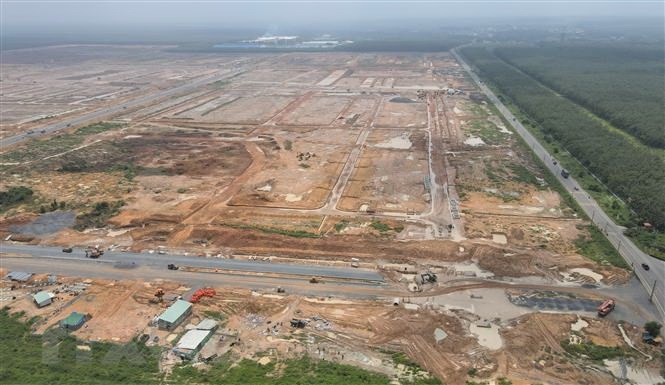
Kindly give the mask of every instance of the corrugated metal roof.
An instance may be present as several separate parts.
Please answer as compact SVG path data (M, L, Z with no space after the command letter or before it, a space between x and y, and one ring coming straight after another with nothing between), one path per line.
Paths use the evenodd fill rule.
M159 319L169 323L173 323L191 308L192 304L189 302L182 300L178 300L173 304L159 316Z
M32 273L16 271L12 271L5 276L5 278L16 281L27 281L34 274Z
M41 291L33 295L34 300L39 304L40 304L49 300L54 296L53 294L46 291Z
M84 314L75 312L72 312L69 316L62 321L65 325L75 326L78 325L82 324L85 320L85 318Z
M193 350L197 349L202 342L207 338L211 331L207 330L199 330L195 329L187 332L179 341L176 347L178 349L182 349Z
M196 327L196 329L203 330L211 330L217 327L218 323L216 320L212 319L203 319Z

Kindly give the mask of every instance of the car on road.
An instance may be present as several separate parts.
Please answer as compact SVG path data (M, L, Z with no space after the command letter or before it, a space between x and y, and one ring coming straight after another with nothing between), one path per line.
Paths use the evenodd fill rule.
M64 253L72 253L73 249L70 247L65 247L67 248L63 248L62 251Z
M559 163L555 160L551 161L553 162L553 165L557 165Z
M648 271L650 270L650 266L648 264L644 263L641 264L641 265L644 270Z
M167 266L168 270L177 270L180 268L177 265L173 264L168 264Z

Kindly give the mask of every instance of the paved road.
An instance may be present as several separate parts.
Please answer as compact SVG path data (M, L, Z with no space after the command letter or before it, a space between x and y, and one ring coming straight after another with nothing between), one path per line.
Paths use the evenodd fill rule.
M239 271L243 272L297 275L308 278L316 276L371 282L384 282L384 278L376 271L348 267L348 268L324 266L264 262L256 261L237 260L166 254L162 255L158 254L119 252L108 251L98 260L87 259L83 249L74 249L72 254L63 253L59 247L45 247L41 246L8 244L2 243L0 247L0 253L6 253L20 255L28 255L33 258L67 261L73 260L78 263L91 263L95 262L125 265L135 264L139 266L155 267L163 271L167 271L167 265L172 263L177 265Z
M30 133L26 132L0 140L0 149L10 146L28 139L48 135L54 132L64 129L68 127L94 123L106 119L108 119L128 109L136 107L162 99L171 96L192 91L197 88L216 81L225 79L233 76L243 71L238 69L234 70L229 69L211 76L207 76L193 81L188 81L184 84L158 92L155 92L104 108L95 110L87 113L57 122L41 128L36 128Z
M592 220L607 236L610 241L629 264L634 267L635 272L649 296L653 293L653 301L665 321L665 262L651 257L640 250L623 233L623 228L612 221L604 212L593 198L588 195L579 185L572 176L564 179L561 175L561 166L553 162L554 158L546 150L495 95L478 77L471 69L469 65L453 50L454 55L462 66L485 94L511 124L515 130L525 141L538 157L543 160L546 166L558 179ZM649 271L642 269L642 264L646 264L650 267Z

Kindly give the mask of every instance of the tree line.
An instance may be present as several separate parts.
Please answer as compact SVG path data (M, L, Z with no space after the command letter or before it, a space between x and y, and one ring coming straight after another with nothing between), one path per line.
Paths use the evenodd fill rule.
M606 120L613 125L632 135L648 146L665 149L665 97L664 84L665 74L664 51L662 45L629 46L617 43L598 45L591 45L587 43L569 44L550 44L538 46L520 47L500 47L495 50L497 56L533 77L550 88L562 94Z
M665 230L665 161L642 144L631 140L621 133L611 130L598 119L590 115L573 102L540 85L537 81L503 61L486 48L480 47L465 47L461 52L485 77L489 79L509 98L534 120L543 131L557 141L579 160L582 164L601 179L610 189L624 200L642 219L650 222L659 230Z

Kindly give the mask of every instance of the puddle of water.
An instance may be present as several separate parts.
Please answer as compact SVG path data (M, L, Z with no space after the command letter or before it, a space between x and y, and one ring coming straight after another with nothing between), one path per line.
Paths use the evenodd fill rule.
M494 350L501 348L503 344L499 332L499 327L493 324L489 324L489 328L484 327L480 327L476 324L470 324L470 332L476 336L479 344L489 349Z
M623 368L620 360L603 360L604 364L616 378L631 380L634 385L651 385L661 383L665 380L662 376L657 373L657 370L651 369L637 369L628 364Z
M476 147L475 146L485 145L485 143L481 138L473 136L469 136L464 142L464 144Z
M574 331L580 331L589 326L589 325L590 324L581 318L577 318L579 319L575 322L571 324L571 330Z
M580 274L581 275L587 276L593 279L598 283L603 279L603 275L597 273L590 269L586 268L574 268L569 270L569 272L576 273Z
M475 314L484 319L511 319L532 312L532 309L517 306L509 301L503 289L476 289L474 290L463 291L432 297L420 297L412 298L410 302L422 304L426 302L444 309L455 309L464 310Z

